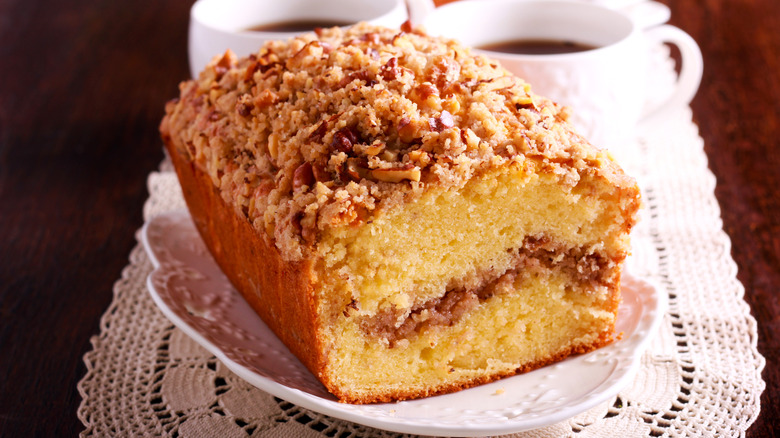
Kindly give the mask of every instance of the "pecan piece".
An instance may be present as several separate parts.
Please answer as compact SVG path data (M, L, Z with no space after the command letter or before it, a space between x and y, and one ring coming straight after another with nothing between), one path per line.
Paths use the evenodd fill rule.
M315 181L315 179L311 163L307 161L298 166L295 170L293 176L293 188L295 191L299 190L302 186L312 187Z
M342 88L356 79L360 80L365 82L366 86L371 87L378 82L366 71L362 70L360 71L352 72L347 75L341 80L339 84L341 88Z
M246 117L250 115L253 106L250 104L242 103L238 103L236 108L239 115L243 116L241 117Z
M397 130L400 140L405 143L411 143L415 138L415 127L413 123L412 125L411 119L407 117L402 117L398 123Z
M291 57L287 59L286 64L287 68L292 68L299 65L307 56L311 56L314 58L320 58L324 51L319 41L315 40L307 43L297 52Z
M348 153L352 151L353 144L357 143L357 137L355 133L352 129L348 128L342 128L337 131L334 135L331 144L332 148L341 152Z
M279 101L279 96L274 92L268 89L264 89L260 94L255 97L254 101L254 105L259 108L263 108L274 104Z
M431 161L431 156L427 152L420 150L413 150L408 153L409 158L412 162L417 163L418 166L422 168L426 167Z
M249 81L253 79L253 76L255 72L260 68L259 64L255 58L247 67L244 74L243 80L248 82Z
M381 42L380 38L378 34L374 32L370 32L361 36L361 40L370 44L377 45L381 43Z
M376 169L371 170L371 176L375 179L380 181L396 183L405 180L416 181L420 181L421 173L420 168L413 166L406 166L402 168Z
M280 65L278 56L270 51L263 55L257 60L257 64L256 68L262 73L265 73L276 66Z
M309 140L316 141L320 141L327 131L328 127L328 121L323 121L315 128L309 136Z
M372 156L378 155L380 153L384 150L386 145L383 143L379 142L375 142L374 144L368 145L363 148L363 152L365 155Z
M278 157L279 147L279 141L277 133L273 133L268 136L267 148L269 155L273 164L276 165L276 161Z
M249 94L245 94L238 99L236 105L236 110L239 115L243 117L247 117L251 115L251 112L254 107L251 96Z
M325 182L331 179L331 176L325 165L319 162L315 162L312 166L313 175L316 181Z
M396 57L392 57L381 67L380 72L381 76L386 80L389 81L397 79L401 72L400 68L398 66L398 61Z
M328 54L332 52L333 48L333 46L329 43L324 41L320 41L320 45L323 50L324 55L325 54Z
M225 52L225 53L214 66L214 70L216 74L216 81L219 81L227 72L230 68L232 64L231 56L230 56L229 52Z
M522 96L515 99L514 102L516 110L525 109L534 110L538 110L538 109L532 98L529 96Z
M494 91L512 87L515 83L515 79L509 76L502 76L500 77L496 77L489 79L481 80L479 86L480 91L488 92L489 91Z
M439 117L431 118L429 119L429 123L432 130L439 132L443 131L445 129L450 128L454 126L454 120L452 115L447 111L443 110Z
M437 88L432 83L426 82L421 84L414 88L413 93L415 97L421 101L425 101L432 96L439 96L439 92Z
M440 55L435 57L432 63L426 70L426 76L430 82L436 85L438 89L443 91L443 95L452 95L452 84L457 83L460 73L460 64L445 56Z
M350 179L358 183L361 179L367 178L369 170L365 164L365 160L361 160L357 158L348 158L345 164L346 168L346 172Z

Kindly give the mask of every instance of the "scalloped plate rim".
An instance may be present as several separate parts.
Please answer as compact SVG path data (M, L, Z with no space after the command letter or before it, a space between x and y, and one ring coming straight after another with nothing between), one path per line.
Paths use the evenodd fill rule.
M666 293L659 293L660 286L645 279L639 279L624 271L623 276L642 283L655 299L655 307L640 306L641 312L635 317L640 320L634 330L644 329L647 334L636 341L628 370L602 388L598 385L589 392L590 397L578 404L563 406L554 414L495 424L475 423L449 424L423 421L412 418L371 416L371 412L378 407L393 407L400 403L407 404L426 403L432 400L441 400L456 393L394 403L361 405L346 404L322 398L298 389L289 387L270 378L258 374L228 358L222 349L207 339L200 331L183 320L161 297L152 282L153 277L162 267L149 236L149 228L164 218L187 219L192 223L189 213L185 210L176 210L150 218L140 230L139 237L153 266L146 280L147 288L155 304L173 324L212 354L234 373L252 385L272 395L304 408L339 419L393 432L425 435L474 436L517 433L558 423L594 407L615 395L633 379L639 368L641 356L660 325L668 305ZM522 379L547 367L544 367L527 373L513 376L483 385L463 390L458 393L474 392L481 387L506 383L514 379ZM615 347L623 340L629 338L632 333L603 348ZM574 357L586 357L600 350ZM565 366L568 359L557 363ZM249 306L241 297L243 305Z

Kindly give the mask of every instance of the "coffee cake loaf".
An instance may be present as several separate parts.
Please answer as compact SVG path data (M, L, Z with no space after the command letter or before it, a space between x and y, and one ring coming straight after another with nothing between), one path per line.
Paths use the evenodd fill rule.
M621 266L629 250L629 236L640 202L638 187L605 152L592 146L568 125L566 109L533 93L529 85L486 57L476 56L453 40L431 38L419 30L406 32L360 24L346 30L334 28L264 45L256 54L238 60L231 52L215 58L197 78L180 84L180 97L168 103L160 131L178 174L191 215L215 259L239 291L286 345L341 401L355 403L387 402L450 392L533 369L611 343L620 295Z

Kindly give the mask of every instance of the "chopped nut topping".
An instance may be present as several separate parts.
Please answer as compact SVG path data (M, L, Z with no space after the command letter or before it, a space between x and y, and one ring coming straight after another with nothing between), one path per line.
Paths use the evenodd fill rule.
M381 70L381 74L384 79L389 81L397 79L400 75L401 71L398 66L398 61L396 57L393 57L388 60L388 62L382 66Z
M340 87L343 87L357 79L364 82L366 86L371 87L377 83L371 75L366 71L356 71L348 74L340 83Z
M315 180L321 182L326 182L330 180L331 176L326 167L326 166L322 165L318 163L314 163L312 166L312 170Z
M481 91L494 91L512 87L515 82L515 78L508 76L504 76L502 77L494 78L484 81L480 83L479 87Z
M293 179L293 187L296 191L305 186L311 187L315 181L311 163L305 162L298 166L294 172Z
M405 180L416 181L420 181L421 173L420 169L416 167L412 167L408 168L372 169L371 174L376 180L396 183Z
M342 152L348 153L352 151L353 144L357 143L357 137L355 133L352 129L348 128L342 128L334 134L333 140L331 146L336 150Z
M253 104L249 95L245 95L240 98L236 104L236 112L243 117L248 117L251 113L252 109L254 108L254 104Z
M448 111L443 110L439 117L429 119L429 123L432 130L439 132L443 131L445 129L450 128L454 126L454 120L452 116Z
M268 142L267 146L269 154L272 160L277 160L278 156L278 135L274 134L270 134L268 138Z
M271 90L265 89L255 98L254 103L255 106L261 109L267 107L276 103L279 101L278 95Z
M349 158L346 163L346 167L347 173L352 180L357 182L367 177L369 173L369 170L362 160L355 158Z
M327 133L328 127L327 121L322 121L312 132L309 136L309 140L316 141L321 141L323 136Z
M430 163L431 159L430 155L426 151L415 150L408 153L410 160L416 163L421 167L426 167Z
M379 34L375 32L370 32L363 34L360 39L363 41L373 45L379 45L381 42Z
M416 130L415 126L411 123L411 119L407 117L402 117L398 123L397 133L402 142L407 143L411 143L415 138Z
M269 41L254 54L240 59L230 52L217 56L195 80L181 83L179 100L168 103L162 129L176 148L186 153L212 180L219 191L278 247L286 261L305 258L319 231L365 220L421 196L430 186L458 187L477 176L516 164L554 174L565 184L575 184L581 171L614 172L614 165L604 153L588 145L565 121L568 111L549 100L532 94L528 85L485 57L474 55L453 40L427 37L420 29L393 30L361 23L346 30L336 27L300 35L287 41Z
M369 156L373 156L377 155L384 150L386 145L382 142L377 141L372 144L361 148L363 153Z

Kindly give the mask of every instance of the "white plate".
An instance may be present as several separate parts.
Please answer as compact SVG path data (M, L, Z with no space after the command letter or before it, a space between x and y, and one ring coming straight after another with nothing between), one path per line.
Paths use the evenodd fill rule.
M232 286L213 261L186 211L178 211L154 218L142 228L141 239L155 268L148 278L148 288L156 304L174 324L211 352L237 375L264 391L302 407L337 418L390 431L428 435L468 436L506 434L537 428L563 421L609 399L630 382L639 367L640 358L651 336L659 325L665 311L666 297L648 283L628 275L623 276L623 300L619 310L617 332L623 334L620 340L588 354L577 356L531 372L455 393L416 400L385 404L357 405L339 403L273 334Z

